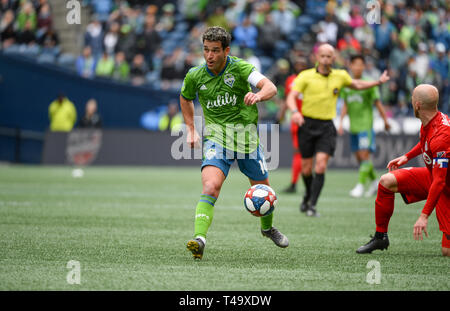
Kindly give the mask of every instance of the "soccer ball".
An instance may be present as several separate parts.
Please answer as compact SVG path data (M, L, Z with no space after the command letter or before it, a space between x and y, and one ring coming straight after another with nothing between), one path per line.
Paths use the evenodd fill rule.
M84 176L84 172L81 168L77 168L72 170L72 177L75 178L82 178Z
M254 216L259 217L270 215L273 211L275 207L277 202L277 198L275 193L273 189L266 185L262 184L258 184L251 187L246 193L244 197L244 205L247 210Z

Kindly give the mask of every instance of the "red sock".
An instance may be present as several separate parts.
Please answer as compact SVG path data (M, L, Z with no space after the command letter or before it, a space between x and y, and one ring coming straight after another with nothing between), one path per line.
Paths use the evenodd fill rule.
M298 180L298 178L302 168L302 158L300 153L299 152L295 152L297 153L294 153L292 161L292 180L291 178L292 184L296 184Z
M382 232L384 233L388 231L388 226L389 222L394 210L394 205L395 193L389 190L379 183L376 201L375 202L375 208L376 232Z

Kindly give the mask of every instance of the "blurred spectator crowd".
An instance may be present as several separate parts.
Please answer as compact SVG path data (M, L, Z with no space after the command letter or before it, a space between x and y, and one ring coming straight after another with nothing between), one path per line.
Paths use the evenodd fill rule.
M339 68L347 67L350 54L361 54L365 56L367 66L365 76L376 80L384 69L388 69L391 80L381 87L382 99L391 117L411 115L410 100L412 89L420 83L431 83L440 89L440 109L448 114L450 103L449 64L450 58L450 6L448 0L394 0L390 1L322 0L313 1L299 0L225 0L219 1L201 0L145 1L133 0L79 0L83 5L89 7L92 13L84 34L84 44L81 55L77 55L74 67L80 75L88 78L101 77L160 90L179 90L184 76L190 67L203 63L201 36L206 27L214 25L222 26L231 32L233 36L231 54L246 59L274 81L279 88L279 97L272 102L266 103L261 112L263 118L275 119L278 108L276 101L283 99L284 82L289 75L302 69L314 66L314 51L320 43L327 42L336 47L337 55L335 66ZM53 30L51 10L46 0L0 0L1 34L2 48L6 49L14 43L29 46L34 44L50 53L58 53L58 37ZM376 13L374 24L367 22L368 13Z
M33 56L40 57L40 60L44 61L49 58L53 59L60 53L59 42L59 38L53 27L53 18L50 5L47 0L0 0L0 29L1 49L13 52L19 52Z

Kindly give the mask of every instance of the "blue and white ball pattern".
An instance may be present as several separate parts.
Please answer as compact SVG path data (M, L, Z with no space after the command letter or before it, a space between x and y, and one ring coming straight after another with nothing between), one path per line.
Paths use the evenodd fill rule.
M262 184L258 184L251 187L246 193L244 199L244 205L247 210L253 215L259 217L270 215L273 211L275 207L277 202L277 198L274 190L270 187L266 185Z

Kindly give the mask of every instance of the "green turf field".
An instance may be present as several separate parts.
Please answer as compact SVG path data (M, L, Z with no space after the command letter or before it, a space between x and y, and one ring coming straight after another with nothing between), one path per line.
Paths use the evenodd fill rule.
M347 196L356 178L357 171L330 171L326 176L326 181L318 207L322 218L308 218L298 210L301 194L293 195L278 194L278 203L273 224L289 237L290 245L287 249L277 248L269 239L261 237L258 220L243 208L243 196L249 185L245 177L236 169L232 169L216 204L214 219L208 235L208 244L202 261L194 261L184 245L193 235L194 212L201 190L199 168L128 167L88 167L83 178L72 178L70 167L0 166L0 290L271 290L450 290L450 259L441 257L441 236L434 212L429 222L430 237L419 242L412 239L412 228L424 204L405 205L398 195L390 228L390 247L388 251L377 251L370 255L357 255L355 249L366 242L374 231L374 199L353 199ZM271 171L271 184L278 193L289 183L290 172L286 170ZM365 281L370 270L366 266L371 259L380 262L381 284L370 284ZM71 270L66 265L71 259L80 262L80 284L68 284L67 277Z

